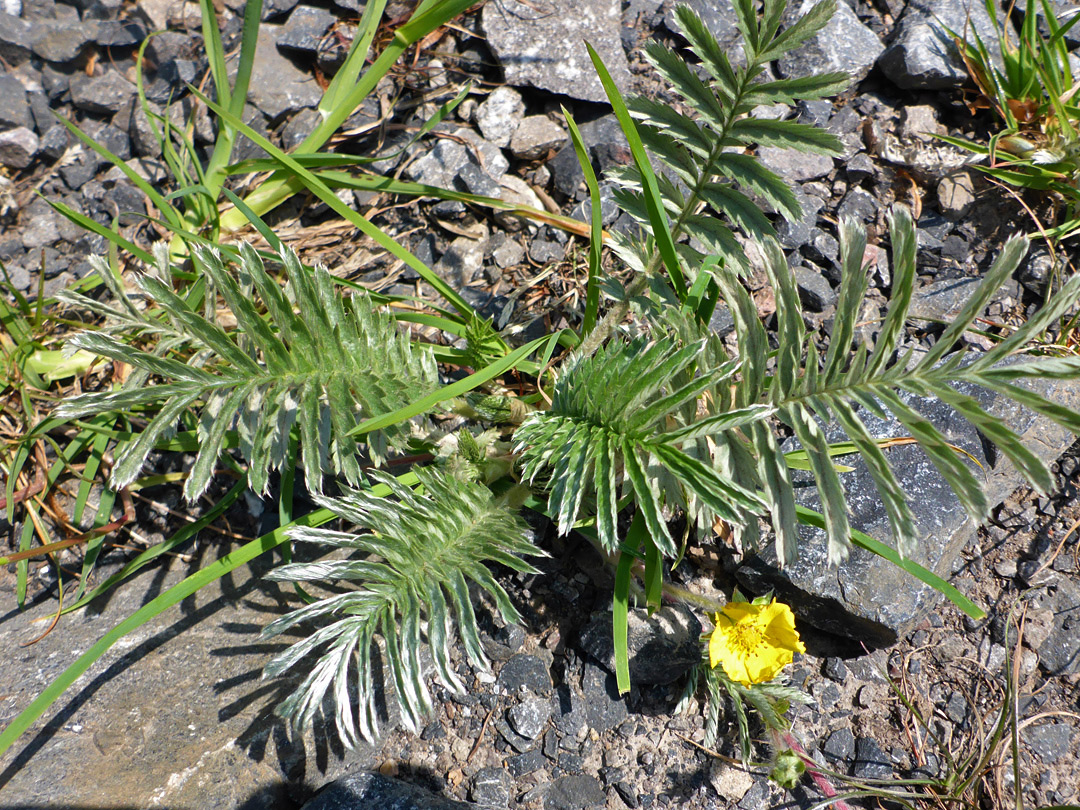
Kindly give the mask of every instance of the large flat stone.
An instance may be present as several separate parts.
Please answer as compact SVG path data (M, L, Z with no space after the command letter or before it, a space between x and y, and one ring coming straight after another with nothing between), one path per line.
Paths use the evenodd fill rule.
M602 58L620 91L628 89L630 77L627 60L621 44L621 3L616 0L543 0L524 2L516 0L485 4L482 14L482 22L488 45L504 69L507 84L518 86L526 85L587 101L606 102L607 98L584 44L587 40Z
M800 555L795 564L781 570L771 544L747 559L735 574L744 587L758 594L774 588L778 598L790 602L799 618L822 630L879 647L889 645L912 628L942 600L939 593L877 555L855 548L847 561L834 569L828 566L824 531L800 526ZM887 449L886 456L906 494L919 529L917 548L911 559L947 579L952 573L961 551L974 537L978 528L927 457L915 444ZM934 424L949 441L977 458L983 469L970 465L982 482L992 504L1000 503L1024 482L1016 469L965 420L937 400L906 396L905 400ZM1049 466L1074 442L1072 434L1048 420L986 391L964 389L1019 434L1025 445ZM847 493L851 526L893 546L887 515L865 464L855 456L840 460L855 469L841 476ZM1053 400L1074 409L1080 409L1080 388L1073 382L1056 381L1031 387ZM893 419L879 419L863 411L862 419L875 438L908 436L908 431ZM796 500L810 508L820 509L818 494L808 474L802 474ZM844 440L844 433L834 424L825 429L829 441Z
M119 641L0 760L0 807L167 807L171 810L202 810L209 807L278 808L302 800L349 769L372 765L373 750L366 747L351 753L321 736L294 740L271 711L296 685L295 679L261 681L262 667L286 642L260 640L261 627L284 610L290 593L259 578L270 563L257 559L253 570L241 569L207 587ZM141 574L86 610L63 618L58 627L33 646L19 647L40 634L57 606L48 598L20 613L13 609L14 598L8 587L0 593L6 612L0 619L0 644L6 652L0 659L0 725L11 720L102 635L185 576L213 562L206 545L189 565L175 559Z

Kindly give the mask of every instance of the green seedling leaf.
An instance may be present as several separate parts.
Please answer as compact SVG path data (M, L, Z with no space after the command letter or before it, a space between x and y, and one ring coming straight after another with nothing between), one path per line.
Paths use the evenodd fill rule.
M83 350L77 350L73 355L67 356L63 350L37 350L26 359L26 368L38 375L47 382L54 382L69 377L83 375L99 357Z

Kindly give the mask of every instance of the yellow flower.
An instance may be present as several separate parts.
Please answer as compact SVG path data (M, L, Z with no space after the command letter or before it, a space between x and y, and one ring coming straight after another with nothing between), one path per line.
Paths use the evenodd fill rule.
M794 626L794 617L790 608L774 599L770 604L755 604L743 602L729 602L721 612L714 615L715 629L709 639L710 666L715 667L720 663L729 678L746 686L771 680L788 664L792 662L794 652L805 653L805 648Z

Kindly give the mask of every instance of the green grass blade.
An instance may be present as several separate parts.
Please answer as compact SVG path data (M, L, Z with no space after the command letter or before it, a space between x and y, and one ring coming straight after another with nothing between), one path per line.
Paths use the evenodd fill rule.
M664 209L657 179L634 123L623 99L611 76L599 55L587 42L586 46L628 143L636 166L641 176L643 197L648 211L653 234L663 263L680 302L684 301L687 293L685 280L683 276L669 223Z
M379 430L421 414L428 412L440 403L466 393L474 389L514 367L545 341L551 340L552 336L546 336L535 340L521 347L490 365L450 385L445 386L407 406L386 414L366 420L352 429L348 435L355 436Z
M582 328L582 336L589 334L596 325L599 307L599 288L603 240L602 215L600 193L596 175L579 130L570 112L563 106L563 113L567 123L577 158L583 171L589 192L591 208L588 264L589 270L586 291L586 302Z
M613 598L613 642L615 655L617 687L620 695L628 693L630 689L630 683L628 659L628 618L629 590L632 566L635 560L633 555L620 552L616 571ZM643 526L639 517L635 515L635 525ZM633 525L630 531L634 532Z
M227 123L231 124L294 174L314 194L338 214L356 226L366 235L370 237L386 250L412 268L463 315L475 315L471 306L439 276L411 253L357 212L345 205L321 180L240 120L196 90L190 89L196 95Z
M102 236L111 242L140 260L148 264L154 264L154 257L149 253L105 226L57 201L47 200L50 206L67 218L84 229Z

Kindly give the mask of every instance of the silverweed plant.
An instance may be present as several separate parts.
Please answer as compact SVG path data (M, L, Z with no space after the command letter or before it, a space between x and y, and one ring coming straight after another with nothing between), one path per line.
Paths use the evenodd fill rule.
M825 528L831 565L842 561L854 544L883 556L945 593L972 617L983 613L946 582L907 558L918 542L917 526L887 455L862 420L890 412L914 438L975 519L985 519L990 505L978 479L934 425L909 404L910 395L937 397L977 426L1040 492L1053 484L1047 467L958 384L994 391L1080 434L1080 417L1018 383L1080 377L1080 359L1024 355L1030 342L1077 303L1080 278L1070 279L1031 320L977 356L957 351L961 337L1025 254L1026 240L1010 239L956 319L925 352L907 345L905 326L916 278L915 225L903 207L890 214L892 300L874 340L856 330L868 280L865 231L850 220L839 225L842 282L828 347L820 351L804 324L795 282L762 204L783 218L800 215L792 191L751 154L758 144L834 154L840 145L827 132L791 121L756 118L754 108L833 94L848 82L843 74L771 79L767 66L823 29L835 6L826 0L785 26L785 0L735 0L744 53L736 66L691 9L675 10L688 51L649 44L647 57L671 86L673 104L620 96L598 56L593 58L634 160L613 174L621 204L640 224L638 232L609 237L626 285L602 271L599 188L590 164L582 162L592 201L588 293L579 325L519 346L478 318L445 282L434 289L459 312L395 308L388 299L340 283L327 269L305 267L239 196L232 199L273 250L189 244L192 273L177 265L177 252L159 247L128 290L107 261L94 262L112 301L67 293L64 303L100 319L69 346L132 367L126 383L73 398L55 412L57 421L104 413L141 417L111 469L111 492L137 479L152 449L184 448L197 451L183 491L191 499L206 491L218 463L227 463L256 494L280 481L282 526L185 579L109 632L0 733L2 752L100 655L125 634L214 579L279 546L305 542L337 552L326 559L282 565L271 578L318 591L320 582L348 584L295 610L267 625L266 636L304 628L311 633L270 662L265 673L302 672L302 681L278 712L298 728L323 717L349 746L378 735L380 670L407 727L416 729L433 704L424 657L447 690L465 688L450 655L456 637L472 667L486 669L476 614L484 600L508 623L520 616L490 566L531 572L527 558L545 553L531 539L520 514L526 509L547 515L557 531L593 543L614 568L613 633L619 689L630 690L626 618L632 601L657 609L664 598L683 601L708 614L715 626L698 680L705 688L709 726L715 734L722 702L731 698L748 752L746 702L783 741L785 706L802 696L782 684L782 669L801 646L787 607L774 603L695 596L665 581L665 570L695 537L704 542L724 523L747 550L771 540L785 564L798 557L798 523ZM868 465L890 519L894 547L854 530L824 425L836 423ZM332 207L341 203L313 173L249 129L225 107L204 100L222 120L259 144ZM775 346L743 281L752 239L777 302ZM821 514L796 503L782 438L796 439L821 496ZM144 554L76 602L76 608L180 542L177 538ZM736 350L731 352L707 326L718 305L732 313ZM293 474L299 468L320 509L293 515ZM421 339L407 328L415 322L464 340L464 349ZM781 753L777 777L789 784L801 774L790 754ZM439 367L468 367L472 373L448 384ZM465 415L449 433L437 416ZM580 156L585 153L572 118L567 118Z

